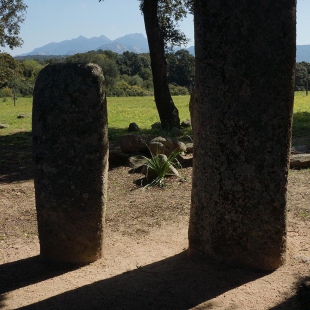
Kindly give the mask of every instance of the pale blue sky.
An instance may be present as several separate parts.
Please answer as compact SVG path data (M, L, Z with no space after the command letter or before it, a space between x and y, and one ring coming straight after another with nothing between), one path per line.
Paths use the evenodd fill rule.
M26 21L21 26L20 36L24 39L24 47L11 50L7 48L4 50L14 56L24 53L30 52L35 48L40 47L51 42L58 42L75 38L82 35L88 38L96 36L104 35L113 40L124 35L134 33L145 33L143 18L139 9L139 0L106 0L100 3L96 0L25 0L24 2L28 5ZM298 0L297 13L297 44L300 45L310 44L310 0ZM194 45L193 38L193 17L190 16L180 24L182 30L191 40L189 45Z

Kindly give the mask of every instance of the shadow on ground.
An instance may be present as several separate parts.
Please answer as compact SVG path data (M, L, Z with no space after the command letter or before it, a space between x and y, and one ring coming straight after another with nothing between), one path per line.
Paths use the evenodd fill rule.
M23 181L28 180L33 178L32 154L31 141L31 132L20 132L13 134L4 136L0 136L0 148L1 152L0 161L0 183L9 183L17 181Z
M33 179L34 175L32 156L32 132L19 132L14 134L4 136L0 136L0 183L9 183ZM117 152L118 142L114 140L110 142L110 170L128 163L128 156L120 152Z
M309 310L310 308L310 276L306 277L299 280L296 286L296 294L282 303L270 309L271 310Z
M136 309L160 310L170 309L189 309L207 301L206 310L213 305L211 300L208 304L209 300L234 288L264 276L266 274L251 272L216 264L189 260L185 252L174 256L136 269L105 280L99 281L61 294L19 309ZM52 277L50 273L40 272L33 279L34 273L29 273L29 279L17 275L24 274L26 269L37 269L35 259L31 259L4 265L0 269L1 273L5 272L7 279L7 291Z
M77 266L59 265L51 265L43 264L40 260L39 256L36 256L20 260L15 262L7 263L0 266L0 273L1 277L0 286L0 306L1 302L4 298L3 294L8 292L14 290L52 278L73 270L78 268Z

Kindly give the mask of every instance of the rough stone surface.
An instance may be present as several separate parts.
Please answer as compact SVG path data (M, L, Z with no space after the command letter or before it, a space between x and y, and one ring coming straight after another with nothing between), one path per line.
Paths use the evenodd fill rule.
M104 79L100 67L92 64L58 64L46 66L40 73L35 84L33 103L33 153L35 165L35 191L41 258L46 261L70 263L90 263L100 258L103 253L103 237L107 183L107 174L108 146L106 101L104 87Z
M193 90L190 95L189 109L190 115L192 129L194 126L194 110L195 94L195 90Z
M128 135L121 136L119 140L120 147L122 152L127 153L133 153L138 152L136 153L143 152L149 152L147 145L155 136L149 135L142 135L126 134Z
M156 131L162 131L163 130L162 126L160 122L155 122L155 123L151 125L151 128Z
M293 154L295 155L291 155L290 162L290 168L301 169L310 168L310 154Z
M193 143L187 143L185 144L186 148L186 153L193 153L194 147Z
M143 155L134 155L136 156L131 156L129 159L130 166L134 169L140 168L141 167L146 164L147 161L148 163L149 158L148 158Z
M295 154L310 153L310 151L307 145L295 145L297 146L292 146L291 149L291 154Z
M175 138L167 137L156 137L150 141L148 145L150 152L154 155L159 154L163 154L167 156L168 156L173 152L182 152L186 151L186 147L184 143L179 141Z
M191 120L185 119L187 120L183 120L181 123L181 127L183 128L186 128L191 127Z
M173 136L177 137L179 136L183 136L184 133L183 132L181 129L175 127L170 131L170 135Z
M128 128L128 132L139 132L140 130L139 126L134 122L130 123Z
M9 127L9 125L7 124L0 124L0 129L4 129Z
M237 2L196 0L194 5L196 62L195 99L193 112L194 126L194 151L192 201L189 229L189 254L194 255L202 255L224 262L264 270L273 270L285 263L286 241L286 193L290 146L296 40L296 0L276 1L263 0L259 2L243 0Z

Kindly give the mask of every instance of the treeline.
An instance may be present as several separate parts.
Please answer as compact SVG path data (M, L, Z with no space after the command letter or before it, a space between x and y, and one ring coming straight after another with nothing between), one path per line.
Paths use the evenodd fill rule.
M81 63L86 63L90 62L98 64L103 70L106 82L106 88L108 96L153 96L153 89L152 74L150 64L150 58L149 54L138 54L131 52L124 52L122 55L109 51L98 50L85 53L81 53L70 56L41 56L43 55L19 57L15 58L5 53L0 53L0 97L3 98L13 97L14 93L18 96L32 96L36 78L40 70L49 63L72 63L76 62ZM174 52L167 53L167 71L170 90L172 95L184 95L189 94L194 82L194 57L186 50L181 50ZM310 63L304 62L296 63L295 91L302 91L306 90L310 75Z
M131 52L124 52L122 55L109 51L98 50L85 53L80 53L70 56L30 56L14 58L5 53L0 53L0 97L12 97L14 90L18 96L32 96L35 81L38 74L41 69L48 64L53 63L88 63L90 62L98 64L103 70L106 83L106 88L108 96L146 96L153 95L153 85L149 54L138 54ZM172 95L184 95L189 94L191 88L194 80L194 57L186 50L181 50L167 54L168 78L170 90Z
M295 91L304 91L309 89L310 81L310 63L304 62L299 62L301 63L296 63L295 76Z

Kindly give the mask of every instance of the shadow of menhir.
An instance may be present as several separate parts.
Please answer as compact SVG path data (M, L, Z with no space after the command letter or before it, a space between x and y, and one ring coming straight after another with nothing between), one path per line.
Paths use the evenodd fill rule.
M25 181L33 178L32 146L31 145L31 132L21 132L5 136L0 136L0 150L1 154L0 165L0 183L9 183L19 181Z
M25 307L19 309L128 309L142 309L155 310L188 309L196 306L245 283L252 281L265 275L265 274L251 272L212 263L205 263L198 261L190 261L184 252L174 256L128 272L75 289Z
M301 278L303 279L299 280L296 286L296 294L288 299L286 300L282 303L270 309L271 310L309 310L310 308L310 275L309 277Z
M2 294L21 288L44 281L54 277L56 277L73 270L79 267L75 265L62 264L58 264L50 265L42 262L39 256L35 256L20 260L0 265L0 310L1 308L1 301L4 297Z

